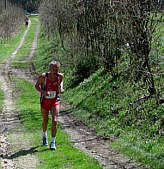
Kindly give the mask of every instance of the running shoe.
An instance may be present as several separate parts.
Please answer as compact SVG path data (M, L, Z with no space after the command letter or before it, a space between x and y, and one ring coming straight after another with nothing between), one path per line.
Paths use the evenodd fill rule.
M44 146L48 146L48 142L46 137L43 136L42 141Z
M55 142L51 142L50 145L50 149L52 150L56 150Z

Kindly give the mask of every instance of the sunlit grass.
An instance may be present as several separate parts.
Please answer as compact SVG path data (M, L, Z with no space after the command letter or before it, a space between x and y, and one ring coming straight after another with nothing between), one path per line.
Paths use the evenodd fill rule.
M117 139L111 146L119 150L118 151L128 155L134 159L145 164L149 165L154 168L158 168L162 169L162 166L164 166L164 155L163 153L164 147L163 143L164 139L164 135L157 135L151 138L151 135L158 125L158 121L156 124L152 124L150 119L148 119L148 115L146 111L150 111L152 114L157 113L161 114L164 112L164 108L162 105L153 109L152 105L156 104L154 99L150 99L142 103L142 106L145 112L136 112L142 114L145 118L145 120L141 119L135 115L136 109L140 109L141 105L134 104L136 103L134 102L144 94L147 95L147 91L139 87L139 85L135 84L128 83L122 80L114 80L112 81L110 75L102 75L102 70L100 70L81 83L75 88L69 88L63 96L65 100L72 104L74 114L80 118L88 125L95 128L97 132L101 135L111 137Z

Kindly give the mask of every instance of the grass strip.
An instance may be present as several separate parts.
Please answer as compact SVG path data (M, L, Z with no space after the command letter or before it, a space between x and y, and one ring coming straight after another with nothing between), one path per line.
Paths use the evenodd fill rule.
M38 146L37 150L34 154L38 156L41 162L38 168L41 169L49 168L50 169L60 169L58 168L70 169L68 168L75 169L79 168L82 169L86 169L91 168L98 169L102 168L98 165L98 162L90 157L79 150L73 147L72 143L70 143L69 138L65 132L61 130L60 125L57 134L57 139L56 141L57 145L57 150L55 151L50 151L48 147L43 147L41 144L41 127L42 119L40 111L39 98L38 94L37 93L32 85L26 81L21 80L15 77L12 77L16 84L16 88L19 92L18 95L16 102L18 112L20 113L21 119L26 129L32 133L32 137L31 140L33 145ZM51 125L49 123L48 127L48 131L49 139L50 141L50 129Z

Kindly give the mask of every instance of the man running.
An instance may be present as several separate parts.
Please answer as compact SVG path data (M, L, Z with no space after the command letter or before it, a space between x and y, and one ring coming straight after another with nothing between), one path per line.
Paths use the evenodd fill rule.
M43 119L42 126L43 131L42 136L43 145L48 145L47 134L48 117L49 111L51 112L52 116L52 121L51 136L52 136L50 145L50 149L56 149L55 142L56 135L57 129L57 118L59 113L60 107L60 103L59 90L60 92L60 93L64 93L63 82L63 77L64 77L62 73L59 73L60 63L56 61L52 61L49 65L49 71L51 72L42 73L42 74L38 79L35 85L36 90L40 92L41 94L41 110Z
M27 28L29 21L29 19L26 15L24 22L25 20L25 25Z

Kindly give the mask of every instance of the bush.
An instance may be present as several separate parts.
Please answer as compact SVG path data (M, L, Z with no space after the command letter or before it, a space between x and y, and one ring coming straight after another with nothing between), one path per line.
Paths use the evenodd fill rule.
M87 78L99 68L100 64L99 59L93 56L92 57L80 58L77 63L75 68L74 69L72 73L73 75L71 81L71 86L74 87L78 85L80 83L85 79Z

